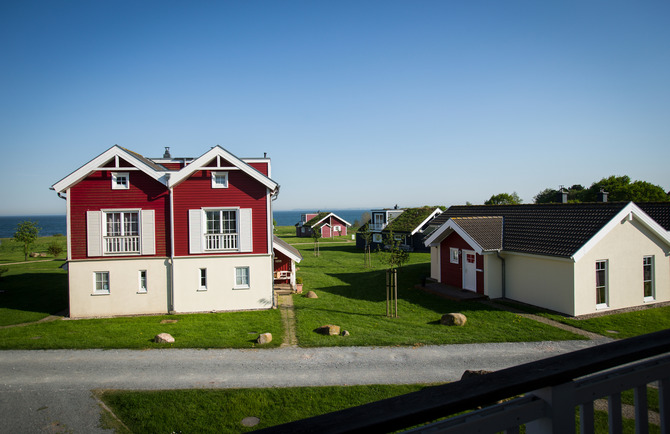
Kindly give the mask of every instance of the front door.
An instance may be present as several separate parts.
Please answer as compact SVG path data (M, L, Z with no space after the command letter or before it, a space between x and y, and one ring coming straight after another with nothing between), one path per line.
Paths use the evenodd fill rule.
M462 288L467 290L476 291L476 252L468 250L462 250L462 271L463 275Z

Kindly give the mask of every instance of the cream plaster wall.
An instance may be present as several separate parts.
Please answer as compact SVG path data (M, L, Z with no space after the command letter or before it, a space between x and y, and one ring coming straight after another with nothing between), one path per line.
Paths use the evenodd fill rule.
M152 259L81 261L68 262L70 318L78 318L122 315L147 314L158 314L167 313L168 308L167 291L168 280L166 263L167 259ZM94 294L94 272L109 272L109 294ZM147 270L147 293L139 293L139 270Z
M617 309L646 304L643 294L643 257L654 255L655 297L653 302L670 301L670 266L668 246L638 221L625 218L576 263L576 316L602 311L596 309L595 280L595 261L608 259L608 309Z
M267 309L273 306L273 269L272 256L268 255L248 256L190 257L174 259L174 312L224 311L252 309ZM250 267L250 287L246 289L234 289L235 281L235 267ZM200 268L207 268L207 290L200 290L199 286Z
M574 280L573 267L574 263L570 260L547 257L506 253L504 256L506 265L506 297L515 300L574 316L574 303L573 284Z
M498 298L502 297L502 261L494 254L484 254L484 293L491 298Z
M439 245L435 247L430 247L431 269L430 277L435 280L440 281L441 276L440 267L440 247Z

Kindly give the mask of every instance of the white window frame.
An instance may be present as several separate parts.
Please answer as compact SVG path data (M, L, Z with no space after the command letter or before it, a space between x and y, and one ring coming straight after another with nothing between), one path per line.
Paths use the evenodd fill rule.
M644 301L646 302L655 301L655 258L653 255L643 256L643 293ZM647 296L645 292L645 288L647 281L651 287L651 295ZM650 279L648 280L645 279L645 269L648 265L650 268Z
M606 259L604 260L596 260L595 264L596 276L595 274L596 304L596 309L603 309L609 307L609 275L608 271L609 267L608 260ZM604 281L602 286L598 286L598 278L597 276L599 271L604 271ZM604 288L604 301L598 302L600 288ZM601 270L598 265L602 265L603 267Z
M199 269L198 278L198 291L206 291L207 289L207 268L201 268Z
M110 275L109 271L94 271L93 274L93 295L109 295L111 286L110 281ZM103 285L102 289L98 289L99 283ZM103 286L106 280L106 288Z
M205 252L232 251L240 251L240 217L239 208L203 208L203 244ZM208 226L209 220L208 213L218 213L218 232L210 232ZM234 220L228 220L234 222L235 229L234 231L224 228L224 222L223 213L229 213L226 215L232 216ZM220 240L218 242L215 240L211 242L211 245L219 245L219 248L209 248L208 236L219 236ZM226 245L233 243L232 247Z
M235 271L234 276L235 280L233 289L250 289L250 266L242 266L240 267L235 267ZM245 275L239 275L238 273L246 269ZM239 281L239 277L246 278L246 282L242 281L242 282Z
M212 188L228 188L229 183L228 180L228 172L217 171L213 171L212 173L211 171L211 184ZM223 178L223 182L218 182L219 178Z
M129 172L111 172L111 186L113 190L128 190L130 185L129 180ZM125 182L119 183L120 180L125 180Z
M138 275L138 291L136 292L143 294L147 293L148 281L148 277L147 270L139 270Z
M142 252L142 211L138 209L103 209L102 211L102 249L103 255L140 255ZM119 235L109 235L108 218L109 214L120 214ZM129 236L126 223L126 214L135 214L137 223L137 233ZM117 245L122 246L121 250L115 251L109 251L113 238L118 239ZM133 246L133 243L138 248L122 248L128 246ZM137 239L131 241L131 237Z
M372 240L375 243L382 243L383 241L382 234L380 233L373 233Z
M450 263L455 264L459 264L459 250L458 248L450 247Z

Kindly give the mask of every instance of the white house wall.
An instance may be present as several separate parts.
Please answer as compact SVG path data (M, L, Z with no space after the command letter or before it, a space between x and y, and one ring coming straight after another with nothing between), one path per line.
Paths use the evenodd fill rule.
M431 246L430 248L431 268L430 277L436 281L440 281L441 277L441 268L440 249L440 245L436 246Z
M582 257L576 265L576 315L580 315L603 311L596 309L595 280L595 261L600 260L608 260L608 306L610 310L642 305L649 303L644 301L643 284L643 257L654 255L655 287L655 298L653 302L670 301L670 263L668 257L668 246L636 220L624 219L595 246Z
M548 257L506 253L505 257L506 277L506 297L515 300L563 313L574 316L574 303L573 288L574 276L573 261Z
M166 264L166 258L161 259L104 260L100 261L76 261L68 263L70 318L77 318L142 314L163 314L168 312L168 298L167 294L168 280ZM94 294L94 276L94 272L109 272L109 294ZM139 293L139 270L147 270L147 293Z
M248 256L189 257L174 258L174 312L228 311L252 309L267 309L273 306L273 271L272 256L268 255ZM235 267L249 267L250 285L249 289L234 289L235 283ZM200 289L200 271L204 267L207 271L207 290Z
M495 254L488 254L484 255L484 293L491 298L498 298L502 297L502 262Z

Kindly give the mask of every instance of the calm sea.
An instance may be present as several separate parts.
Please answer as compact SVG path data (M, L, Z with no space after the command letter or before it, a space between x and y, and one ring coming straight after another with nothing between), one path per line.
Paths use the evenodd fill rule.
M0 216L0 238L9 238L13 236L20 222L27 221L37 222L37 224L40 229L39 236L50 236L58 234L66 235L66 215L40 215L38 216Z
M39 236L49 236L59 234L66 234L66 215L40 215L38 216L0 216L0 238L8 238L12 237L19 223L23 221L31 221L36 222L40 228ZM278 226L292 226L300 221L301 214L314 212L317 210L292 210L290 211L274 211L274 218ZM347 209L345 210L329 210L342 218L352 224L357 220L361 220L362 214L370 210L354 209Z
M274 217L277 226L292 226L299 222L302 214L309 213L313 213L318 210L310 210L274 211ZM360 223L363 213L370 212L370 210L362 209L346 209L344 210L322 210L325 211L332 212L348 222L348 223L353 224L357 219Z

